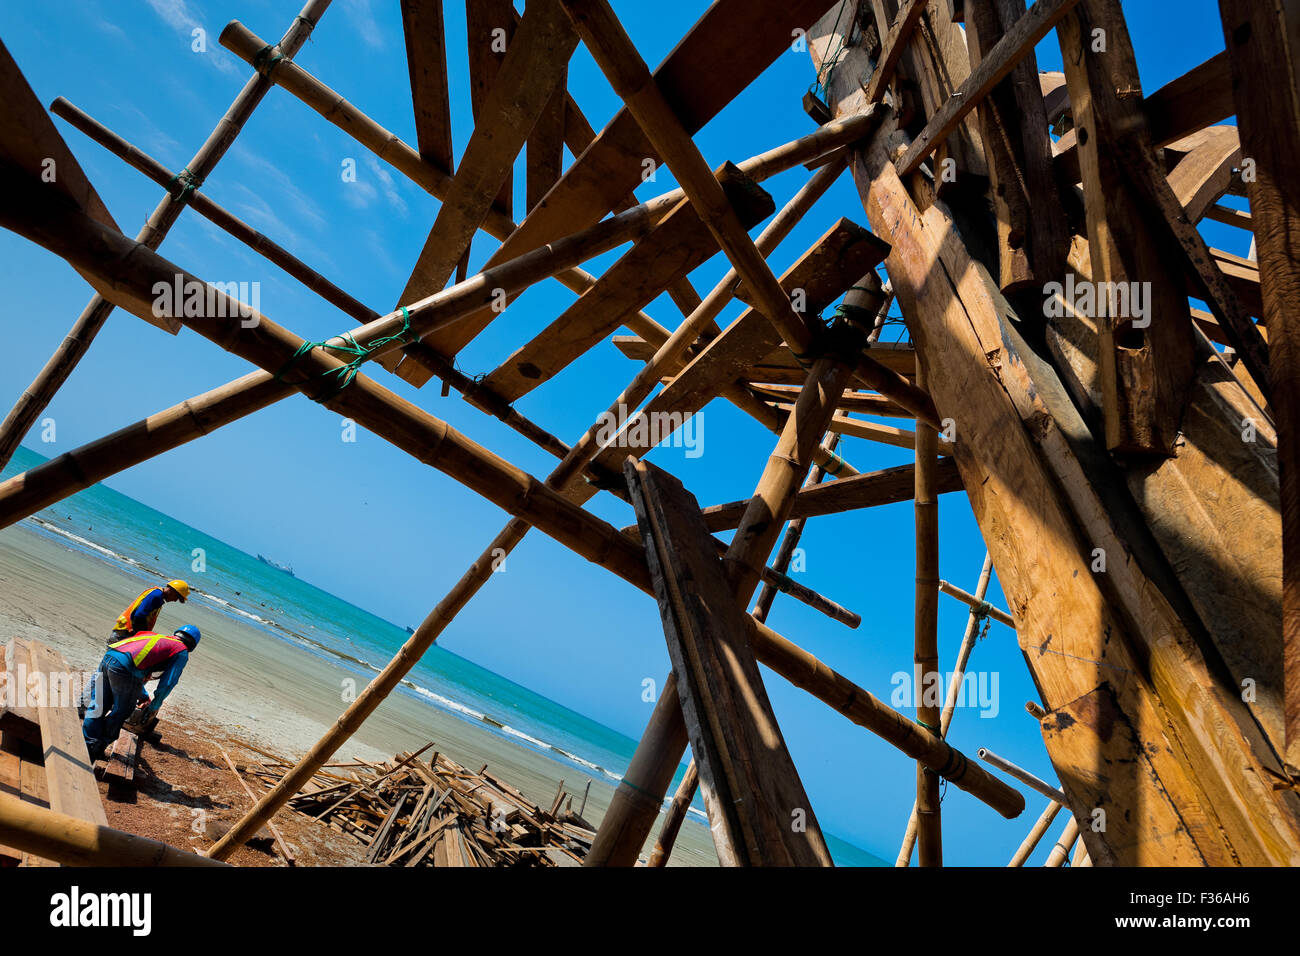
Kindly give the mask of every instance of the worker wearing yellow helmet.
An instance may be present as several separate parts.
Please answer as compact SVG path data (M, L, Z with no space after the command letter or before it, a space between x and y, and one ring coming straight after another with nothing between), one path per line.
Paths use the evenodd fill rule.
M170 581L163 587L150 588L142 592L118 617L109 639L110 644L130 637L139 632L153 632L160 612L164 604L175 601L185 602L189 595L190 588L187 582L178 579Z

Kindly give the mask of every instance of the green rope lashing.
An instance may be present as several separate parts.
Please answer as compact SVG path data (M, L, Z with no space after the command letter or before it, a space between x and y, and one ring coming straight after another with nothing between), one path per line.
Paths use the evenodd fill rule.
M293 355L274 376L275 380L282 381L284 376L307 355L317 348L353 356L352 362L325 370L299 384L306 384L316 378L336 377L335 387L312 399L318 402L328 401L339 394L354 381L361 365L374 353L396 342L410 343L415 340L411 333L410 313L406 307L399 307L403 317L403 327L393 334L376 339L368 345L359 344L350 332L335 337L342 339L342 343L336 343L331 340L315 341L303 341Z
M267 76L279 62L285 59L284 55L276 50L275 45L268 44L255 53L252 59L252 65L257 72Z
M189 196L199 188L201 181L185 166L169 180L166 188L176 202L184 204L188 201ZM173 191L173 187L179 187L178 191Z
M835 452L827 449L825 449L827 457L831 460L827 463L820 466L824 474L838 477L843 468L847 463L842 457Z

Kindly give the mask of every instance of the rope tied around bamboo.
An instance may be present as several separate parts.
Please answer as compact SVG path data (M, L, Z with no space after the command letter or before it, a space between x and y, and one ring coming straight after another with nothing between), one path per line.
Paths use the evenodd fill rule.
M203 182L201 178L197 176L187 167L182 167L168 182L165 187L175 202L182 204L188 203L190 196L199 189Z
M303 358L318 348L353 356L352 362L326 369L304 380L304 384L315 379L337 378L337 384L330 390L311 399L321 404L337 396L355 380L361 366L372 354L397 342L408 344L418 339L411 330L411 318L408 308L403 306L399 308L403 319L402 327L395 333L375 339L367 345L357 342L352 332L346 332L327 340L317 341L304 340L291 357L273 376L276 381L284 381L284 376L299 364Z
M269 78L271 73L278 64L286 58L277 45L273 44L266 44L253 55L251 66L260 74Z

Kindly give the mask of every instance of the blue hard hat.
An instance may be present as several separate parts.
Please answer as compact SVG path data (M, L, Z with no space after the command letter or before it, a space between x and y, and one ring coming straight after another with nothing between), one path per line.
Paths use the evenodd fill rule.
M173 633L177 636L185 636L190 638L196 647L200 640L200 632L198 628L192 625L183 625Z

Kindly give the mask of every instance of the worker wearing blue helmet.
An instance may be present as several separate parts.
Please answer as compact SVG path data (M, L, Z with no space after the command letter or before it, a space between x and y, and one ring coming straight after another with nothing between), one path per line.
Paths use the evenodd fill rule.
M192 625L183 625L172 636L142 631L109 645L92 686L92 696L83 725L83 734L92 763L101 758L107 749L117 738L123 725L137 704L142 707L145 721L153 717L176 685L187 663L189 654L199 643L200 631ZM145 689L145 682L156 678L159 682L152 699Z

